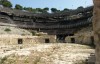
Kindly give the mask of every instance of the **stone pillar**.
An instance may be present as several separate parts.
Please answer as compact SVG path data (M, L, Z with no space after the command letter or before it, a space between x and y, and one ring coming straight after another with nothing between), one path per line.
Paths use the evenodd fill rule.
M94 8L93 17L93 24L94 36L96 48L95 53L96 51L96 64L100 64L100 0L93 0L94 4Z

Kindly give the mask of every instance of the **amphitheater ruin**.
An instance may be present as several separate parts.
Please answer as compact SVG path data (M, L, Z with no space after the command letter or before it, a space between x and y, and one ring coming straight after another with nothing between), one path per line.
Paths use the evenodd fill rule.
M1 6L0 7L0 41L0 45L8 45L13 47L13 45L21 49L24 47L29 47L35 44L36 45L38 43L49 43L51 47L51 43L55 44L56 43L60 43L60 45L57 44L58 46L58 48L60 48L59 46L65 46L62 44L67 43L71 43L71 46L74 42L74 44L91 45L95 45L96 47L95 52L89 48L88 51L90 55L90 56L87 61L88 63L89 64L100 64L100 57L99 59L100 53L100 48L99 44L100 40L100 32L99 34L100 28L99 29L100 20L99 22L100 16L100 1L98 0L93 0L94 4L94 6L90 6L79 10L78 9L67 11L52 13L34 13L22 10L18 10L5 7ZM55 52L54 50L52 51L50 47L50 51L48 52ZM40 47L42 48L46 48L45 47L41 45ZM56 49L57 47L53 47L52 49ZM70 48L72 47L70 46L66 46ZM74 51L78 51L80 50L76 50ZM49 46L48 44L45 45ZM92 51L93 53L89 52ZM87 53L85 52L86 53L82 55L84 55ZM72 46L76 47L74 45ZM4 50L3 50L4 52L6 51ZM60 50L59 50L60 52L62 51ZM48 64L46 63L45 63L43 64ZM64 63L62 64L67 64L65 63ZM39 48L39 50L38 53L40 50ZM49 56L48 53L47 55ZM76 45L78 46L80 45ZM55 64L57 64L56 62ZM29 46L26 46L27 45Z
M93 6L92 6L79 10L73 10L68 12L68 11L56 13L35 13L37 14L33 13L19 10L15 10L8 8L4 7L0 7L0 26L7 26L12 27L25 29L30 31L30 32L34 31L34 30L38 32L43 33L46 35L44 36L42 35L39 37L35 39L41 40L41 42L49 43L49 42L53 43L57 42L61 42L64 43L62 42L69 43L67 42L86 44L93 44L94 40L93 36L92 21ZM19 37L19 39L23 39L21 38ZM1 40L3 40L2 37ZM22 33L21 35L23 35ZM29 36L28 34L27 36ZM34 37L33 38L34 40ZM40 38L42 39L39 39Z

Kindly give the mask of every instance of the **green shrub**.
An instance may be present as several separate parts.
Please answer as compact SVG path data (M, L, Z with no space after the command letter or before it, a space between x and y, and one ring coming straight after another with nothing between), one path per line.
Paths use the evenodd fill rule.
M25 34L20 34L23 36L25 36Z
M9 32L10 31L12 30L8 28L7 28L3 31Z
M33 37L35 34L36 36L36 32L32 32Z
M36 36L41 36L41 34L36 34Z
M2 58L0 60L0 64L4 64L4 63L7 59L7 57Z

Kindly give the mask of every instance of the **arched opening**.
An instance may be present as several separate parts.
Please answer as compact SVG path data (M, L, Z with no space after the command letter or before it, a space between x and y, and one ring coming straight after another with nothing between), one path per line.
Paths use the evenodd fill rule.
M65 38L68 36L73 36L75 34L60 34L56 35L57 37L57 42L64 43L66 43Z

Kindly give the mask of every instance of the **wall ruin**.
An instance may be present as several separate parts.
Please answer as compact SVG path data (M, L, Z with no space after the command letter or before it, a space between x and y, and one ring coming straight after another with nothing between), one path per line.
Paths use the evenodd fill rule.
M56 38L55 35L50 35L36 36L28 36L14 35L0 35L0 45L20 45L20 44L23 45L32 45L40 43L45 43L45 39L49 39L49 43L55 43L56 42ZM21 40L23 41L19 44L20 40ZM18 41L19 39L19 43Z
M94 8L93 17L93 23L94 35L96 48L96 55L95 53L96 57L96 64L100 64L100 0L93 0L94 4Z

